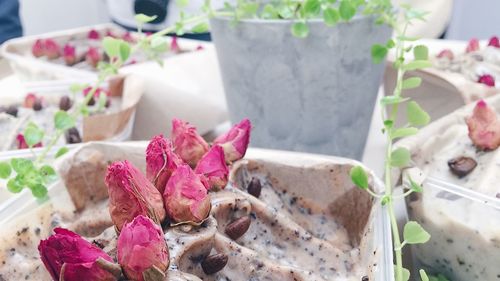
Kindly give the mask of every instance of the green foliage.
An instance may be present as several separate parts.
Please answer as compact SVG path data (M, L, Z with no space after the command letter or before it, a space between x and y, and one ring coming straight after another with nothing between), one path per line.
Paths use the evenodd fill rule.
M418 103L414 101L410 101L407 106L407 118L409 123L414 126L423 126L427 125L430 121L430 117L428 113L423 110Z
M32 147L37 144L41 142L44 136L44 131L41 129L35 124L31 122L30 122L25 129L23 134L26 142L29 147Z
M421 225L414 221L408 221L404 227L403 233L404 241L408 244L422 244L427 242L430 238L430 234L423 229Z
M307 37L309 32L309 28L306 23L302 22L295 22L292 26L292 30L291 28L292 33L295 37L302 38L303 38Z
M75 119L71 116L65 111L60 110L55 113L54 118L54 122L55 128L59 130L64 131L71 128L75 126Z
M143 14L138 14L136 15L135 16L135 20L139 23L148 23L156 19L157 17L156 15L152 16L150 16ZM177 0L179 1L181 0ZM182 3L181 4L182 6Z
M401 147L392 151L390 161L390 165L393 167L403 167L407 166L410 160L410 153L408 149Z
M66 147L61 147L57 152L56 151L55 158L58 158L63 155L67 153L70 150Z
M340 16L342 20L348 21L353 18L356 13L356 9L355 5L353 5L352 1L346 0L342 0L340 3L339 10Z
M405 79L402 83L402 88L405 89L410 89L418 87L421 85L422 79L419 77L410 77L412 78Z
M377 64L383 62L388 52L388 48L386 46L378 44L374 44L371 48L371 54L373 62Z
M329 7L323 11L323 19L326 25L331 26L333 26L337 24L340 18L340 15L338 11L339 10Z
M364 169L360 166L353 166L355 167L351 168L350 173L351 181L358 187L362 189L368 189L368 177Z
M12 172L12 169L9 163L5 162L0 162L0 178L3 179L8 179Z

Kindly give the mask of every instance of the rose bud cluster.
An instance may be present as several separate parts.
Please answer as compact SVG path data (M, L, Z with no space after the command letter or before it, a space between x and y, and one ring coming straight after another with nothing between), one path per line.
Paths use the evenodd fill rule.
M171 136L173 141L174 149L175 153L179 155L181 159L192 167L195 167L198 162L209 149L209 146L205 140L197 133L196 128L188 123L178 119L173 119L172 124L172 129Z
M54 281L77 281L81 280L92 281L117 281L121 273L119 266L114 264L112 258L102 250L87 241L74 232L61 228L56 228L53 235L39 243L38 250L42 261Z
M149 218L139 214L132 222L125 224L119 236L117 243L117 256L118 262L121 266L126 277L131 280L143 281L147 278L143 277L150 271L156 271L160 274L164 274L168 268L169 264L169 251L161 227Z
M159 224L164 220L166 215L163 202L162 196L158 190L147 179L140 171L126 160L113 163L108 168L105 182L108 188L109 200L109 209L112 221L119 232L126 223L131 222L134 218L140 215L149 217Z
M494 150L500 146L500 122L499 122L495 111L490 107L482 100L476 103L472 116L466 117L466 122L468 127L469 137L477 148L483 150Z
M172 174L177 167L182 164L182 160L173 152L172 143L161 135L159 135L152 138L146 149L146 176L162 194L169 179Z

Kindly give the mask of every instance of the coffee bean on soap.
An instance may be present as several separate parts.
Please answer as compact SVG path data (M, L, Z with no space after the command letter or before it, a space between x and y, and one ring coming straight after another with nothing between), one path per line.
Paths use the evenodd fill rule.
M105 108L109 108L111 106L111 102L110 97L107 97L106 100L105 104Z
M90 98L90 99L87 104L88 106L92 106L95 105L96 102L95 97L94 97Z
M73 128L68 129L65 133L66 142L69 144L81 143L82 141L79 132L77 128L73 127Z
M41 99L39 99L37 98L34 103L33 106L33 110L38 111L39 111L43 108Z
M18 113L18 109L17 107L12 105L13 106L10 106L6 108L5 113L6 113L12 116L17 117Z
M206 257L201 263L202 268L205 273L209 275L218 272L223 269L226 265L228 261L228 256L225 254L219 253L217 254L211 255Z
M247 231L248 230L251 223L251 220L249 216L243 216L227 225L225 231L226 235L228 235L231 239L235 240L244 235Z
M477 165L477 163L473 158L464 156L460 156L452 159L448 161L448 165L449 167L451 172L460 178L463 178L475 169Z
M60 109L64 111L68 111L72 106L72 102L70 98L67 96L63 96L60 98L59 107Z
M250 182L247 187L247 192L257 198L259 197L261 193L262 187L261 183L259 179L253 176Z

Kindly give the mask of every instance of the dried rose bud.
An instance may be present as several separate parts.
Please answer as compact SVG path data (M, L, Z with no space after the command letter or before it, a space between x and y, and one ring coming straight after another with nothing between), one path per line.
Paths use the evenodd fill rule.
M44 56L45 54L45 45L44 40L40 39L37 39L33 45L32 48L32 52L33 56L38 57Z
M475 52L473 51L478 51L480 48L478 39L474 38L469 41L467 46L466 49L466 53Z
M87 38L91 40L98 40L100 39L100 35L99 32L98 32L94 29L93 29L88 32Z
M170 51L176 53L180 53L181 51L181 49L179 45L178 44L177 37L175 36L173 36L171 42L170 47Z
M135 43L135 39L134 38L130 32L126 32L122 37L123 40L130 43Z
M46 39L44 44L45 48L45 55L50 59L55 59L60 57L61 55L61 48L57 42L55 40L51 39Z
M93 67L97 67L98 63L103 60L103 55L101 51L98 48L94 47L89 47L89 48L86 54L86 62Z
M198 45L196 49L198 51L204 50L204 47L202 45Z
M175 169L182 164L182 160L173 152L171 142L162 135L159 135L152 138L146 149L146 175L148 180L152 182L162 195L168 180Z
M169 254L167 245L161 227L145 216L139 215L130 223L125 224L119 236L117 243L117 254L118 262L122 267L124 273L128 279L140 281L144 281L143 273L148 270L159 270L160 273L164 273L168 269L169 263Z
M209 147L205 140L196 132L196 128L188 123L178 119L173 118L172 123L172 131L171 136L173 141L175 153L180 156L180 158L192 167L196 167L196 165L201 158L209 149Z
M468 127L469 137L472 141L476 147L482 150L493 150L500 146L500 123L497 118L496 112L492 109L481 99L476 105L473 112L472 116L466 118L466 122Z
M106 36L108 37L117 38L119 37L115 35L117 34L114 34L112 30L106 30Z
M218 145L211 148L202 158L198 163L195 170L195 173L203 175L208 179L209 188L224 189L228 182L228 178L229 170L226 163L224 155L224 151L222 147Z
M478 78L478 83L481 83L486 85L490 87L495 87L495 79L492 75L486 74L482 75Z
M448 58L446 59L452 60L454 59L454 55L452 51L449 49L443 49L437 56L437 58Z
M159 192L147 179L140 171L126 160L121 162L115 162L109 166L105 180L108 187L109 201L109 209L112 220L119 231L125 223L130 222L138 215L143 215L149 217L159 224L164 220L166 215L163 203L162 196Z
M174 223L180 223L189 222L197 224L201 222L208 217L211 206L210 198L207 193L207 189L201 178L201 176L196 174L189 166L184 164L178 167L171 176L167 184L163 195L167 214Z
M26 149L30 147L28 145L23 134L19 134L16 136L16 140L17 148L20 149ZM42 147L42 143L40 142L34 145L32 146L34 147Z
M63 52L63 57L66 64L67 65L74 65L76 62L77 64L76 48L70 44L68 43L64 45Z
M233 162L243 158L245 154L248 147L249 143L251 128L251 123L249 119L244 119L239 123L232 127L227 133L220 136L215 139L214 145L218 144L221 145L224 150L226 161Z
M37 99L37 96L33 93L29 93L25 96L23 106L27 108L33 108L34 105Z
M60 228L55 228L52 236L45 240L41 240L39 244L38 249L41 259L54 281L64 280L65 281L75 281L79 280L94 281L111 281L118 280L120 272L119 268L116 264L115 270L111 270L113 261L112 258L101 249L85 240L77 234L66 229Z
M494 36L489 40L488 46L491 46L496 48L500 48L500 41L498 37Z

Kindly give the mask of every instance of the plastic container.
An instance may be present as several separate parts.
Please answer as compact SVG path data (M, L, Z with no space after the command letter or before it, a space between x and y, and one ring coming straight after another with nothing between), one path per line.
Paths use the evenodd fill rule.
M368 231L368 235L373 233L373 239L367 238L371 241L367 244L370 248L366 251L360 252L363 256L377 258L373 262L374 275L370 277L370 280L381 281L394 281L393 274L391 236L389 221L387 216L379 202L373 202L372 215L368 227L374 231ZM43 202L38 202L32 198L30 194L24 193L20 194L17 198L0 205L0 224L4 226L9 225L15 225L18 227L24 227L18 223L23 222L22 214L29 214L29 212L37 212L44 208L59 208L69 210L68 206L71 202L64 186L60 181L49 188L50 200ZM316 170L331 164L339 165L341 171L349 171L348 166L360 164L351 160L340 158L307 154L267 150L255 149L249 149L245 159L252 161L266 161L272 163L278 163L300 168L309 168ZM95 149L98 151L114 151L104 157L105 160L113 159L123 157L124 154L129 155L130 161L138 161L144 155L140 153L148 143L144 142L136 143L129 142L118 145L107 143L90 143L74 151L75 153L90 152L84 149ZM379 190L382 186L380 180L373 178L375 189ZM67 155L65 159L61 159L61 164L67 163L73 160L72 155ZM349 179L346 173L345 181ZM52 202L57 202L57 204L52 204ZM357 188L353 186L349 188ZM33 217L33 213L29 216Z
M101 33L108 31L118 34L127 32L124 29L114 24L101 24L96 25L42 34L11 39L3 44L0 50L0 55L8 60L15 73L24 81L32 81L58 79L80 79L95 80L97 77L97 72L87 67L73 67L62 64L55 63L45 59L34 57L31 53L31 49L36 40L50 38L60 42L65 42L72 38L86 38L89 31L93 29ZM177 43L182 50L193 51L203 44L201 41L178 38Z

